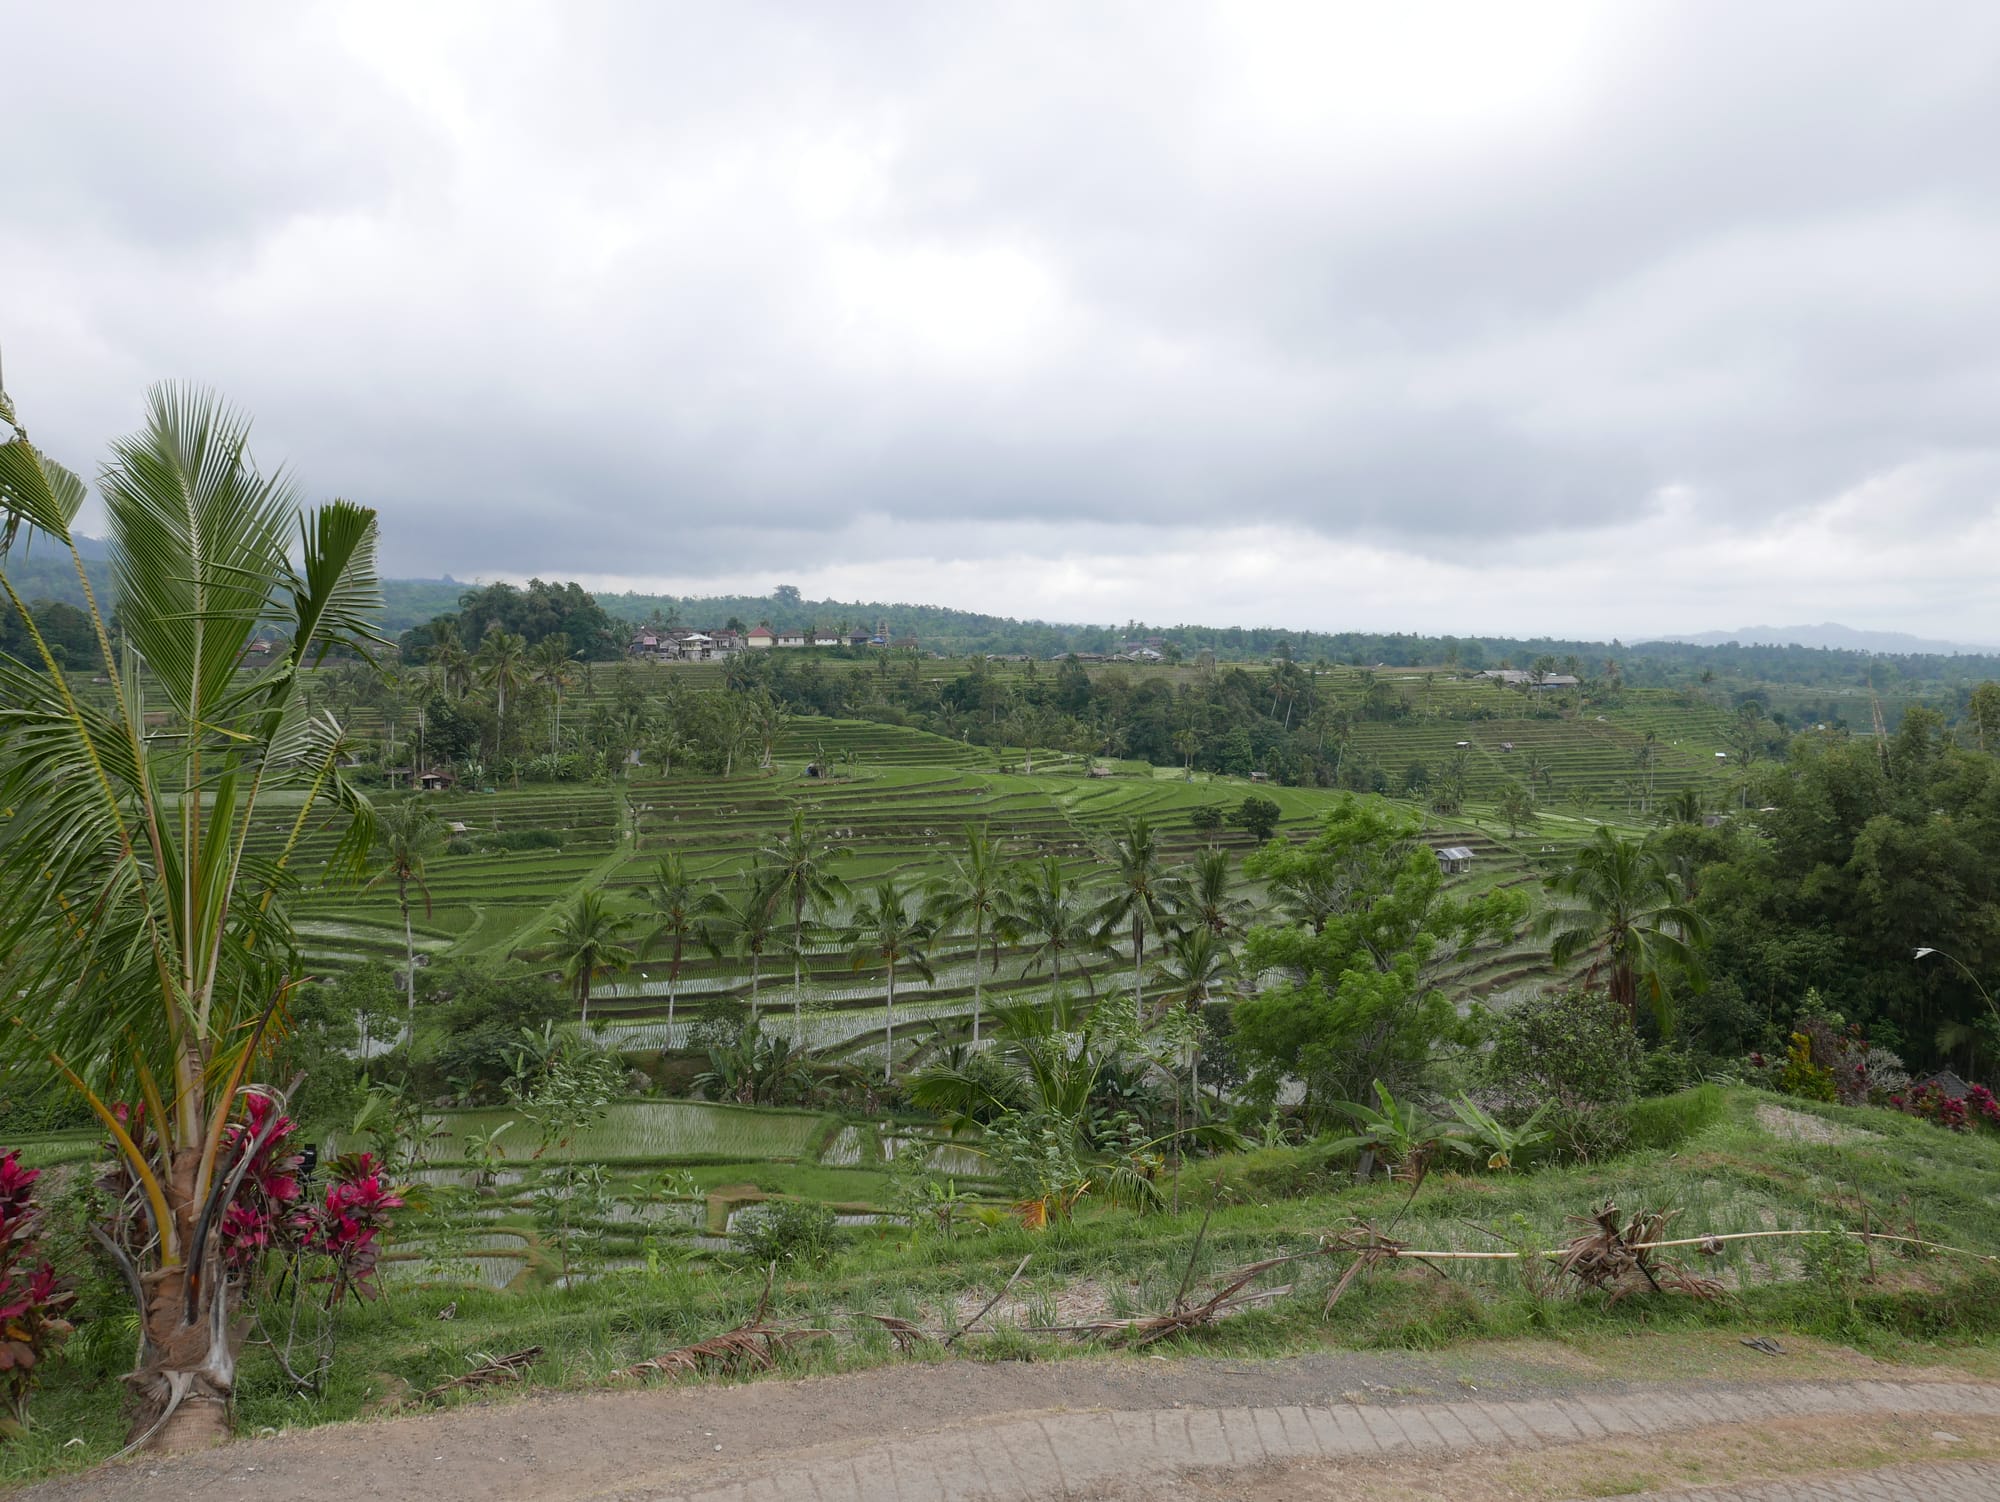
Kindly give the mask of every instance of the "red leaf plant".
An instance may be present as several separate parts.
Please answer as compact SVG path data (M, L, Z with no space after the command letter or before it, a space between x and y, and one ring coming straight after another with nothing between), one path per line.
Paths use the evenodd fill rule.
M21 1166L17 1150L0 1155L0 1405L4 1405L0 1434L16 1438L26 1430L29 1399L45 1364L71 1332L72 1326L62 1315L75 1297L40 1253L41 1212L33 1201L33 1190L41 1171Z

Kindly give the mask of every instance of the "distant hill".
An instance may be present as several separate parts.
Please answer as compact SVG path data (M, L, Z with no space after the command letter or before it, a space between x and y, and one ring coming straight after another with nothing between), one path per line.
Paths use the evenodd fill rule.
M1924 638L1901 632L1864 630L1830 622L1817 625L1783 626L1747 626L1731 632L1716 631L1675 635L1658 640L1708 646L1734 644L1745 645L1798 646L1894 655L1984 655L2000 650L1990 645L1970 644Z

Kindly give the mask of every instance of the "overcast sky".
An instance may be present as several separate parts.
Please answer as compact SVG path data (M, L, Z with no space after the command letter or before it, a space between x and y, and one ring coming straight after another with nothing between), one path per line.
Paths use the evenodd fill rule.
M72 5L0 0L5 166L0 175L0 342L7 384L41 444L88 471L163 376L211 383L255 416L259 459L380 509L389 574L566 578L687 593L796 584L809 595L916 600L1058 619L1609 635L1825 620L2000 642L2000 6L1780 0L1299 4L606 4Z

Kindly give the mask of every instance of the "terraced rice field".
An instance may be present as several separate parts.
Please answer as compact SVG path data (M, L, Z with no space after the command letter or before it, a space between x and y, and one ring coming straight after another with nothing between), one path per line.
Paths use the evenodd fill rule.
M984 824L1024 855L1055 854L1080 875L1096 866L1101 843L1135 814L1154 820L1171 859L1190 858L1202 844L1188 817L1197 806L1232 807L1252 791L1279 804L1283 834L1304 836L1340 795L1121 764L1118 775L1086 778L1078 768L1024 774L996 771L997 753L909 729L856 720L796 720L779 746L772 772L662 778L639 767L617 784L436 794L435 809L466 840L491 832L543 829L557 833L562 849L439 855L426 872L430 911L413 891L413 927L421 957L529 951L562 905L587 887L605 890L636 914L652 867L662 852L679 851L699 876L726 883L751 866L799 807L842 848L837 868L853 889L890 875L912 884L943 871L970 824ZM766 956L756 999L772 1025L829 1054L880 1055L883 973L824 937L807 945L801 987L793 989L790 959ZM591 1018L605 1040L632 1049L685 1047L691 1012L719 999L745 1005L752 990L747 962L694 950L685 959L669 1027L666 962L655 952L595 996ZM1533 748L1562 777L1586 784L1600 765L1608 778L1639 732L1618 725L1548 721L1358 728L1357 739L1390 729L1419 749L1469 739L1474 797ZM404 934L394 885L317 890L305 901L299 930L314 967L332 971L368 959L400 961ZM1591 816L1556 814L1516 841L1474 806L1464 817L1430 827L1432 845L1465 844L1475 851L1475 872L1453 881L1470 889L1501 882L1535 888L1542 863L1595 827ZM970 936L954 935L932 943L933 982L899 975L897 1054L910 1055L963 1028L974 988ZM1548 974L1545 963L1524 940L1465 958L1451 982L1466 997L1489 997ZM1024 974L1024 952L1003 946L999 967L983 981L989 999L1045 996L1047 976ZM1099 989L1129 973L1129 949L1114 948L1071 969L1072 983ZM1220 842L1240 857L1254 842L1232 827ZM1657 780L1696 776L1692 751ZM805 761L825 757L833 776L807 778ZM837 925L847 913L827 912L821 922Z

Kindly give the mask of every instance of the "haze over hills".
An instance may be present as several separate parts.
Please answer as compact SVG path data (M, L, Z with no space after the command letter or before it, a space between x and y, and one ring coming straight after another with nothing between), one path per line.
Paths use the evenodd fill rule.
M1900 655L1940 655L1989 654L1997 649L1989 644L1971 644L1923 637L1901 632L1855 628L1830 621L1816 625L1774 626L1745 626L1736 630L1678 634L1657 639L1697 645L1744 645L1797 646Z

